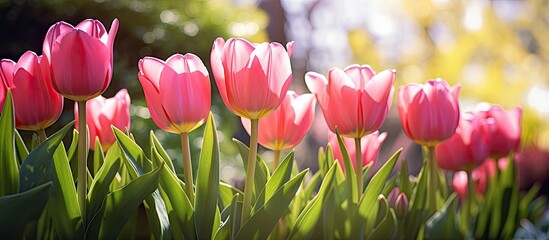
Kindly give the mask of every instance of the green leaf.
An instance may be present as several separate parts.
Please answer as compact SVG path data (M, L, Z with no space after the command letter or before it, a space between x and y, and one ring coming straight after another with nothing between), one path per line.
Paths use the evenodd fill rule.
M19 177L19 163L16 156L15 133L15 123L11 91L8 89L5 99L4 107L0 116L0 196L4 196L6 195L18 193Z
M256 199L258 194L260 193L269 178L269 171L267 166L264 160L263 160L258 153L256 158L257 162L255 169L254 186L254 199ZM237 147L240 153L242 160L245 171L247 168L247 164L249 149L245 144L234 138L233 141Z
M19 164L27 157L29 153L27 148L22 138L17 130L15 130L15 140L16 154L18 161Z
M243 195L240 193L236 193L233 197L229 205L223 212L227 211L228 216L216 233L214 239L218 240L229 239L233 240L240 227L240 221L242 206L242 202L237 200Z
M218 201L219 205L219 208L222 209L226 208L232 201L233 196L238 193L241 198L243 194L243 192L231 185L220 181L219 186L219 197Z
M157 189L159 182L159 176L163 165L152 171L142 175L133 180L124 187L109 194L106 197L98 215L92 219L90 230L86 233L88 234L87 238L96 239L112 239L117 237L127 222L135 213L140 204ZM95 231L99 225L98 233Z
M339 167L337 163L333 163L330 169L329 169L317 195L309 202L298 217L294 226L290 234L289 239L310 239L314 229L322 214L322 212L325 206L329 208L334 206L326 206L325 203L326 199L329 195L332 190L336 172Z
M399 180L398 186L400 191L405 193L406 196L412 196L412 183L410 182L410 178L408 170L408 166L407 161L401 161L400 164L400 170L398 174L399 176L398 182Z
M195 219L196 232L199 239L211 239L217 230L215 226L219 224L214 221L217 206L219 190L219 149L214 119L212 114L210 112L204 132L202 148L201 152L196 181L195 210Z
M160 193L166 206L166 209L170 223L169 227L174 239L196 239L194 220L193 216L194 210L190 201L184 190L184 184L175 174L175 173L164 164L160 176ZM154 149L152 157L153 161L158 165L162 164L164 160L156 150Z
M379 203L377 199L379 195L382 191L391 172L402 150L403 149L399 149L378 171L372 178L370 182L366 188L363 196L360 201L358 205L358 215L360 220L355 220L354 224L357 224L357 228L359 236L363 236L363 234L371 232L374 226L375 220L377 213Z
M78 146L78 138L79 132L75 129L73 129L73 133L71 143L67 152L67 156L69 160L69 163L71 168L71 172L73 172L73 178L76 179L78 174L77 170L78 162L78 156L77 152Z
M506 169L502 172L502 176L507 187L505 190L502 200L504 201L503 206L503 210L506 210L504 215L502 215L505 219L503 228L502 233L503 238L509 239L513 237L516 229L518 228L519 223L519 219L517 219L519 203L519 189L516 170L515 162L513 157L509 157L508 160Z
M151 153L151 157L153 154L153 149L157 149L156 150L162 158L164 161L167 167L173 171L174 173L176 172L173 163L165 150L162 146L157 138L154 134L152 130L151 130L149 135L150 139Z
M90 186L89 192L87 198L88 205L87 206L87 212L86 214L87 218L86 222L91 222L92 218L97 215L105 199L109 192L109 187L114 179L117 173L121 167L122 161L122 152L117 144L113 144L107 153L104 163L98 171Z
M393 209L390 209L388 204L387 199L380 195L380 198L378 198L380 209L378 216L378 223L371 233L366 237L369 239L395 239L398 228L397 230L397 224L396 215Z
M53 157L53 182L50 199L48 205L48 210L52 213L53 222L56 227L56 231L60 238L69 239L79 238L83 236L82 222L76 190L63 143L60 143Z
M323 179L328 170L329 166L327 162L327 154L333 154L330 152L331 153L327 153L325 152L323 147L320 147L318 153L318 162L319 170L318 170L321 174ZM328 152L328 149L327 150Z
M129 161L127 161L129 169L134 169L131 171L129 171L131 177L134 178L152 170L152 163L145 155L142 149L130 138L121 131L115 127L112 127L114 134L121 149L124 154L125 152L125 158Z
M457 228L457 221L456 217L457 207L457 198L454 192L446 202L441 210L437 212L426 222L424 235L426 239L447 239L462 238Z
M51 182L48 182L24 192L0 197L0 223L0 233L3 238L10 239L21 239L23 234L24 229L27 224L39 218L50 196Z
M254 212L258 209L262 207L265 202L267 202L278 189L290 179L292 171L294 151L291 151L280 164L264 186L256 200L256 201L253 207L252 212Z
M259 209L246 221L235 237L237 239L266 239L269 234L282 216L286 211L282 211L281 209L286 209L287 207L294 197L307 171L307 169L293 178L285 184Z
M27 157L23 162L20 169L19 176L20 181L19 186L19 191L22 192L43 184L52 181L52 159L55 152L66 134L73 126L74 121L65 126L31 151Z
M96 138L94 150L93 160L92 173L94 177L99 170L104 161L103 149L98 138Z

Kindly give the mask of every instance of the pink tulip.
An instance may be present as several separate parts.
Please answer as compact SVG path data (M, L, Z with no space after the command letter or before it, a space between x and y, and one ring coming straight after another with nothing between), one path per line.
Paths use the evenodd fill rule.
M86 101L102 94L106 89L110 83L113 70L113 45L119 24L117 19L114 20L108 33L102 23L97 20L88 19L83 21L75 27L65 22L58 22L49 29L43 44L43 51L44 59L42 62L45 75L49 75L55 90L71 100L80 101Z
M138 76L144 91L148 107L152 117L157 126L166 131L178 134L191 131L200 126L208 116L211 103L211 89L208 72L200 58L191 53L183 55L179 54L175 54L168 58L165 62L156 58L150 57L145 57L139 61L139 71Z
M447 140L437 145L435 149L436 160L440 168L452 171L467 170L471 170L483 162L488 156L488 145L484 136L484 132L483 128L487 123L478 119L478 117L469 112L462 115L455 134Z
M123 131L130 128L130 115L129 111L131 100L126 89L122 89L112 98L104 98L103 96L99 96L86 102L86 111L87 117L86 121L89 131L89 140L90 148L93 150L95 146L95 141L96 137L100 141L103 151L107 151L116 140L111 125ZM76 103L75 104L74 112L75 110L76 128L78 131L78 107Z
M1 62L0 60L0 116L5 104L5 100L7 93L8 89L13 88L13 74L14 66L15 64L11 61L6 61L2 60Z
M305 77L306 83L311 92L315 94L320 105L327 123L331 131L335 132L336 128L342 136L353 138L359 138L369 134L379 129L383 123L391 106L394 89L395 70L386 70L376 75L374 71L368 66L351 65L343 70L336 68L331 69L328 74L328 79L322 75L314 72L307 73Z
M404 130L408 137L422 145L433 146L443 141L448 139L454 134L459 122L459 111L458 98L460 87L458 86L452 88L441 78L429 81L424 85L412 83L400 88L398 95L398 106L401 123Z
M314 95L308 94L299 95L292 91L288 91L280 106L271 114L259 120L259 129L258 142L265 147L272 150L285 150L293 147L299 144L311 127L314 117L314 110L316 101ZM247 132L250 133L250 120L243 117L241 121Z
M362 166L365 166L370 163L375 164L378 158L379 153L381 146L385 139L387 135L385 132L380 134L377 130L376 132L372 133L361 138L361 142ZM328 140L330 145L331 145L334 157L335 160L339 161L341 167L344 171L344 161L342 151L339 146L337 135L333 133L329 133ZM355 165L356 159L355 140L351 138L342 137L345 147L350 157L353 167L357 167Z
M292 77L292 72L290 62L290 54L293 49L293 41L287 45L288 50L286 51L283 46L278 43L263 43L255 45L243 39L235 38L229 38L226 43L222 38L217 38L213 45L211 53L211 64L214 77L222 99L226 106L233 112L239 116L251 119L259 119L273 112L281 103L290 85Z
M476 110L476 114L481 118L493 124L487 125L485 126L486 136L489 147L489 153L492 158L499 158L504 157L512 152L516 152L519 148L521 135L521 128L522 112L521 108L517 107L511 110L506 111L497 105L492 105L485 103L481 103Z
M12 90L16 125L17 129L36 131L45 129L56 121L62 113L63 107L63 97L54 90L48 77L42 73L40 64L43 59L42 56L37 56L33 51L26 51L16 63L8 59L3 59L0 67L3 75L8 77L13 84Z

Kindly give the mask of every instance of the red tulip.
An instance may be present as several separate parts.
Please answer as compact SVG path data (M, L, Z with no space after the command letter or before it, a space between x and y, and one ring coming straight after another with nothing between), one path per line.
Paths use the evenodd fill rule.
M336 128L342 136L353 138L359 138L369 134L379 129L383 123L391 106L394 89L395 70L386 70L376 75L374 71L368 66L351 65L344 69L334 68L329 71L327 80L323 75L312 72L307 73L305 77L307 85L311 92L315 94L320 105L327 123L331 131L335 132Z
M512 152L516 152L519 148L521 135L521 128L522 112L521 108L517 107L511 110L506 111L497 105L492 105L485 103L481 103L476 110L476 114L481 118L493 124L487 125L485 126L486 136L489 148L490 157L497 158L505 157Z
M454 134L459 122L459 111L458 98L460 87L458 86L452 88L441 78L429 81L424 85L412 83L400 88L398 95L398 106L401 123L404 130L408 137L422 145L433 146L443 141L448 139Z
M211 103L211 90L208 71L198 56L189 53L184 55L179 54L175 54L168 58L166 62L152 57L145 57L139 61L139 71L138 76L144 91L148 107L154 122L162 129L168 132L177 133L189 132L200 126L208 116Z
M385 132L381 134L377 131L373 133L365 136L361 138L361 142L362 166L365 166L370 163L375 164L378 158L379 153L381 146L385 139L387 135ZM332 147L334 158L335 160L339 161L341 167L344 169L344 163L342 151L339 146L336 134L330 132L328 138L329 143ZM355 165L356 159L355 140L351 138L342 137L345 147L350 157L353 167L357 167Z
M484 136L484 132L483 128L487 123L478 119L478 117L469 112L462 115L455 134L447 140L435 146L436 160L440 168L452 171L467 170L471 170L483 162L488 156L488 145Z
M3 75L9 78L13 85L12 89L16 125L17 129L36 131L45 129L56 121L62 113L63 107L63 97L54 90L49 79L43 74L39 63L43 60L42 56L37 56L33 51L26 51L16 63L8 59L3 59L0 67Z
M290 62L290 54L293 49L293 42L287 45L288 50L286 51L283 46L278 43L263 43L255 45L243 39L235 38L231 38L226 42L221 38L217 38L213 45L211 53L211 64L214 77L222 99L226 106L233 112L239 116L251 119L258 119L268 115L276 109L282 101L290 85L292 77L292 72Z
M299 144L311 127L314 117L314 110L316 101L314 95L308 94L299 95L292 91L288 91L280 106L271 114L259 120L259 129L258 142L265 147L272 150L285 150L293 147ZM250 133L250 120L246 118L241 118L243 125L248 133Z
M88 19L83 21L75 27L65 22L58 22L49 29L43 44L43 53L44 57L43 64L44 73L50 76L54 89L69 99L77 101L86 101L102 94L106 89L110 83L113 70L113 46L119 23L117 19L114 20L108 33L102 23L97 20Z
M8 89L13 88L13 75L14 65L13 61L6 61L2 60L1 62L0 60L0 116L2 111L5 104L5 100L7 93Z
M90 148L93 150L95 146L95 141L96 137L100 141L103 151L107 151L116 140L113 132L110 126L113 126L121 130L125 130L130 128L130 115L129 111L131 100L126 89L122 89L112 98L104 98L103 96L99 96L86 102L86 111L87 117L86 121L89 131L89 138ZM75 109L76 128L78 131L78 107L75 102Z

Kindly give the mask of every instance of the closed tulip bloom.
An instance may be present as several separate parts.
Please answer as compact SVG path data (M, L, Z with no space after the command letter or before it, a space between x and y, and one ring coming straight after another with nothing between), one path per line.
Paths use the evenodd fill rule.
M385 132L380 134L377 130L375 132L365 136L361 138L361 142L362 166L365 166L370 163L375 164L378 158L379 153L382 144L386 138L387 134ZM336 134L330 132L328 138L329 144L331 145L334 157L335 160L339 161L341 167L344 169L344 161L342 151L339 145ZM356 154L355 145L354 139L350 138L342 137L345 147L350 157L353 167L355 167L356 158Z
M97 20L88 19L83 21L75 27L65 22L58 22L49 29L43 44L43 52L44 58L43 63L44 73L48 75L52 82L55 90L71 100L80 101L86 101L102 94L110 84L113 70L113 46L119 23L117 19L114 20L108 33L102 23Z
M7 93L8 89L13 88L13 75L14 65L13 61L6 61L2 60L1 62L0 60L0 116L2 111L5 104L5 100Z
M424 85L412 83L400 88L398 95L398 107L401 123L404 131L409 138L420 144L427 146L433 146L453 136L458 125L460 114L458 102L458 98L460 87L451 87L441 78L429 81Z
M516 152L518 149L520 144L521 132L522 110L518 107L510 110L504 110L501 106L482 103L476 108L476 113L479 117L493 124L485 126L486 136L489 147L489 153L491 157L496 158L504 157L512 152Z
M168 58L165 62L156 58L150 57L146 57L140 60L138 65L139 69L138 77L143 88L145 96L152 118L158 127L168 132L177 133L189 132L200 126L208 116L211 103L211 89L208 71L198 56L189 53L184 55L179 54L175 54Z
M311 127L314 119L314 110L316 101L313 94L307 94L299 95L292 91L288 91L280 106L271 114L259 120L259 129L258 142L265 147L272 150L285 150L295 147L304 137ZM250 133L250 120L246 118L241 118L242 123L248 133Z
M3 75L7 76L11 73L10 77L13 84L12 92L13 96L15 119L17 128L23 130L37 131L45 129L56 121L62 113L63 107L63 97L54 90L49 79L42 72L40 65L43 58L30 51L26 51L20 58L17 63L7 59L3 59L1 66Z
M343 70L338 68L334 68L329 71L327 80L323 75L313 72L307 73L305 77L306 83L310 91L315 94L330 130L333 132L337 129L342 136L353 138L359 138L369 134L379 129L383 123L391 106L394 89L395 70L386 70L377 74L368 66L351 65Z
M292 77L292 73L290 61L290 54L293 49L293 42L289 43L286 50L281 44L275 42L271 43L261 43L255 45L243 39L237 38L229 38L226 43L222 38L217 38L213 45L211 53L211 65L214 78L224 104L233 112L238 116L250 119L259 119L273 112L280 104L285 96L291 82Z
M126 89L122 89L113 98L104 98L103 96L99 96L86 102L86 109L87 117L86 122L89 132L89 140L90 148L93 150L95 146L95 139L97 138L100 142L103 151L107 151L116 140L111 125L123 131L130 128L130 114L129 110L131 102L130 97ZM76 103L74 109L77 123L78 121L78 107ZM78 123L76 126L78 130Z
M455 134L447 140L439 144L435 147L436 159L439 167L443 169L452 171L467 170L471 170L485 161L488 156L488 145L484 136L484 132L483 128L486 123L473 114L468 112L461 116L459 125L456 130Z

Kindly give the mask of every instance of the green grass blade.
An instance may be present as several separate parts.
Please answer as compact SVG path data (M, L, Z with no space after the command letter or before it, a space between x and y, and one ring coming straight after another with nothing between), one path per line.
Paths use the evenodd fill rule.
M19 163L16 156L15 131L15 123L11 91L8 90L5 99L4 107L0 116L0 196L3 196L17 193L19 185Z

